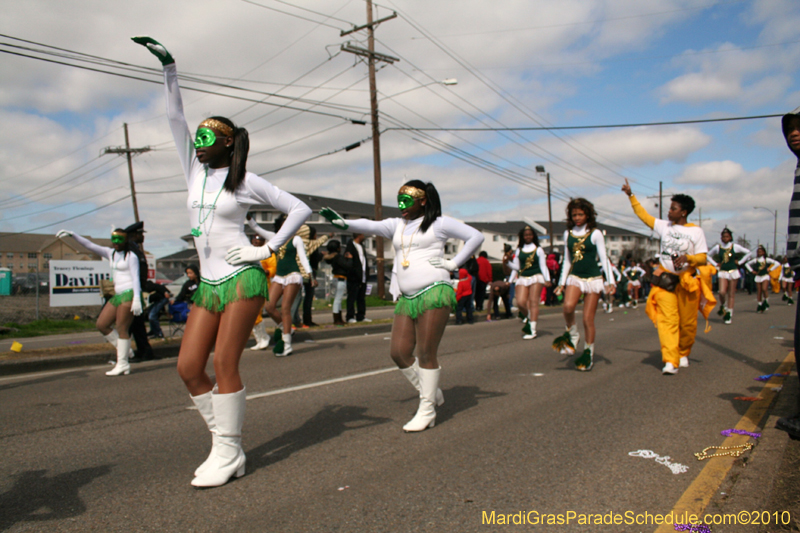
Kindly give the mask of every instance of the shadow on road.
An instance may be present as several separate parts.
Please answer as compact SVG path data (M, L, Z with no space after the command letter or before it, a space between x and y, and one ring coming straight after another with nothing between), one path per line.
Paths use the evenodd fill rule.
M4 391L27 386L62 381L66 379L85 379L98 370L90 370L77 370L54 375L31 379L27 379L21 378L12 382L0 386L0 391ZM108 369L113 368L109 364Z
M325 407L309 419L301 426L246 452L247 456L248 466L256 470L288 458L294 453L328 440L338 437L346 431L361 429L386 423L392 421L390 418L366 416L368 409L364 407L352 406L331 405Z
M478 386L456 386L443 391L445 402L442 406L436 409L436 424L438 425L447 421L457 414L473 407L476 407L481 400L495 398L507 395L507 393L487 391L482 391Z
M696 343L700 343L709 347L724 355L736 360L742 362L755 369L761 374L765 374L774 371L775 366L775 362L765 362L759 361L745 354L736 351L707 339L699 335L696 337Z
M0 530L8 529L18 522L41 522L76 517L86 512L86 507L79 495L79 489L101 476L108 474L111 470L110 464L97 467L86 468L45 478L46 470L26 471L18 475L13 487L0 496Z

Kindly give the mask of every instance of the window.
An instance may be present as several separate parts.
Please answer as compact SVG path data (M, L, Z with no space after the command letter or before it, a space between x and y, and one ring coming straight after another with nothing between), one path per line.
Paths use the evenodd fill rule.
M320 215L317 213L312 213L307 220L307 222L319 222L320 220Z
M515 236L513 235L508 235L506 238L506 240L510 242L514 240L515 238Z
M494 235L493 238L493 242L498 242L500 238L500 236L498 235Z
M615 249L613 250L611 250L610 253L611 256L617 256L619 255L619 251Z
M43 256L43 258L47 260L52 259L52 253L44 253Z
M28 266L29 269L34 269L34 271L37 267L37 263L30 263L29 261Z
M43 265L44 270L45 269L49 269L49 261L45 261Z
M8 252L7 254L7 258L9 259L13 259L14 257L14 253L12 252Z
M37 253L33 252L34 253L29 252L27 255L28 259L36 259L37 257Z
M616 242L618 241L618 237L616 236L611 236L610 239L611 242Z
M631 236L624 236L620 239L624 242L631 242L632 238Z

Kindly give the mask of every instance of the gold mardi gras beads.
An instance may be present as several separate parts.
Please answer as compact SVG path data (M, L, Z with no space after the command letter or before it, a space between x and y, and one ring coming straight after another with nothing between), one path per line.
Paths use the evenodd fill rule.
M700 461L714 457L728 456L737 457L741 456L746 451L748 451L754 447L753 443L746 443L746 444L724 447L726 446L708 446L700 452L693 455ZM712 449L723 450L732 450L725 452L708 455L707 451Z

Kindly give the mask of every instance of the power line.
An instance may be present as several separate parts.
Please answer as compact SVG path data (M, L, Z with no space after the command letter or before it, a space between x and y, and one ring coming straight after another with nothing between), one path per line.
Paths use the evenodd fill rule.
M600 129L674 125L723 122L749 120L782 117L787 113L732 117L712 119L691 119L687 120L658 122L592 125L572 126L556 126L522 127L482 128L478 127L454 128L440 127L442 128L418 128L414 127L402 128L399 127L386 129L391 130L432 131L536 131L563 130Z
M80 214L55 222L34 228L32 228L19 232L10 233L9 235L23 234L28 233L59 224L93 213L120 202L130 197L130 194L128 194L118 199L98 207Z
M342 28L321 22L288 12L284 11L248 0L242 0L243 2L257 6L266 9L280 13L297 18L303 20L332 28L343 32Z
M182 89L201 93L244 101L276 107L336 118L347 121L352 121L353 119L340 115L319 111L309 110L292 106L267 102L263 100L258 100L241 96L232 95L191 87L181 86ZM42 61L111 75L124 78L137 80L160 85L164 82L158 80L153 80L136 76L120 73L79 65L64 62L5 50L0 50L0 52L8 54Z

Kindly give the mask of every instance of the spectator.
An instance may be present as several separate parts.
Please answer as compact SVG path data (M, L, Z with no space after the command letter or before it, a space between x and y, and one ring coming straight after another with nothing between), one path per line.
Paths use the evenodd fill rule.
M346 253L342 255L340 241L333 239L327 242L327 253L323 255L323 259L332 266L332 273L334 280L334 299L332 308L334 325L342 327L345 323L342 317L342 302L347 286L347 276L353 265L352 256Z
M502 299L505 310L505 314L503 318L508 319L512 318L511 308L509 298L511 284L504 280L498 280L492 282L490 286L490 295L487 307L487 320L491 321L493 319L500 320L499 305L499 300Z
M166 286L150 281L148 281L145 287L145 291L150 292L149 300L150 308L148 318L150 326L148 337L155 337L164 338L163 332L160 326L159 317L163 308L168 304L170 299L173 295L169 291Z
M191 307L192 303L192 299L196 290L197 290L200 279L200 273L198 267L194 265L188 265L185 270L185 273L189 278L183 285L177 297L175 298L174 303L187 302Z
M457 305L456 314L456 324L463 324L462 315L462 311L466 310L466 319L469 324L474 324L472 290L473 279L465 268L459 268L459 280L456 292Z
M365 322L372 322L365 317L366 309L366 281L368 270L365 252L363 248L364 234L358 233L346 244L346 254L350 254L352 258L352 267L348 273L347 286L347 313L346 317L348 323ZM384 280L378 280L380 284Z
M478 266L479 266L476 283L475 304L475 309L478 311L482 311L484 302L486 295L486 288L493 280L493 276L492 267L489 261L487 252L481 251L477 260Z

